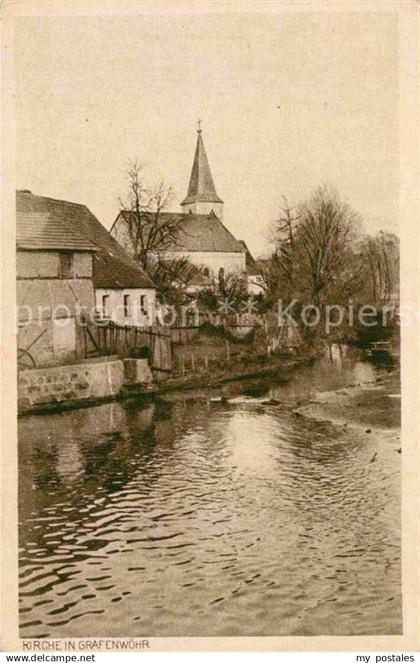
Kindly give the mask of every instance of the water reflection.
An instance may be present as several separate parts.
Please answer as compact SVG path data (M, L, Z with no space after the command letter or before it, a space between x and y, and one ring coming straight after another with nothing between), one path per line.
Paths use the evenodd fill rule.
M19 438L20 578L21 636L26 637L173 635L242 635L400 633L399 504L400 495L398 443L330 425L295 419L286 404L310 396L316 388L332 389L377 378L375 368L343 354L298 372L290 383L273 386L263 384L229 386L232 397L246 390L259 390L280 401L280 406L242 398L235 404L212 403L206 391L197 399L180 394L146 403L117 403L49 416L28 417L21 420ZM371 465L369 460L376 451L379 460Z

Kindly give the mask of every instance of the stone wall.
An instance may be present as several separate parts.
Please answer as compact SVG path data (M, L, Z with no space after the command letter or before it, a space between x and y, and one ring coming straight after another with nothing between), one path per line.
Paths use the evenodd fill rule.
M18 413L59 405L77 403L83 401L94 401L114 397L120 393L124 383L124 365L122 360L110 360L102 359L77 364L20 371L18 377Z
M127 384L138 384L149 383L153 381L153 376L147 359L142 359L128 358L124 360L124 370Z

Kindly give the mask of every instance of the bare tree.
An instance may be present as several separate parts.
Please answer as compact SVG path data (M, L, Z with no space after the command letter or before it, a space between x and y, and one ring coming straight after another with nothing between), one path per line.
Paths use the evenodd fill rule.
M152 189L146 186L143 180L143 168L136 160L130 163L127 171L128 181L128 191L125 201L119 200L123 214L122 216L127 226L129 241L133 256L137 258L145 269L151 254L158 253L166 248L177 244L180 231L180 217L177 215L163 214L175 196L171 187L166 186L163 181Z
M293 313L298 321L301 312L309 304L317 308L306 309L305 318L312 313L314 319L337 313L337 321L344 315L334 332L338 337L350 336L352 324L347 307L350 299L356 307L367 303L378 306L396 302L398 297L399 275L399 253L398 238L390 233L379 232L375 237L361 236L360 232L361 218L338 195L334 189L325 185L316 190L293 211L286 202L279 217L273 224L270 237L274 250L271 258L260 261L259 268L262 278L263 300L271 307L276 300L294 301ZM311 344L322 333L323 325L306 324L300 331ZM336 307L344 306L340 313Z
M198 293L197 300L202 306L215 312L219 312L222 317L227 315L235 311L240 311L240 304L246 299L247 293L246 281L242 274L228 273L219 278L217 283L214 281L212 285L204 289Z
M202 274L202 270L191 262L187 257L180 257L175 259L167 260L159 258L150 264L148 271L156 286L158 298L161 303L166 304L182 305L188 302L191 298L189 294L189 288L197 276Z
M258 272L261 279L258 284L261 288L263 293L263 297L269 307L282 297L285 301L290 295L289 283L290 284L289 276L283 267L282 260L278 252L274 251L272 255L268 258L258 260L257 263Z
M274 246L275 254L277 258L277 265L283 273L291 288L293 285L295 259L294 261L295 238L295 231L301 218L300 214L292 214L297 207L290 207L286 197L282 196L284 206L280 206L278 218L273 221L269 234L269 240Z
M301 219L295 237L295 256L298 260L299 270L304 281L302 285L305 289L310 303L320 307L328 303L336 304L347 300L358 288L362 272L361 267L355 263L355 252L359 217L347 204L341 201L334 190L326 186L321 186L299 208Z
M399 241L396 235L380 231L374 236L367 236L361 241L360 259L364 269L363 291L362 295L369 300L370 303L377 305L384 305L390 302L392 297L398 296L399 284Z

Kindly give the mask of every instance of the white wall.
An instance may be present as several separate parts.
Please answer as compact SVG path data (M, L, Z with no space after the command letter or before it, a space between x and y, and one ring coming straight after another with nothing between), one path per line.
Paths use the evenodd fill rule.
M76 319L83 311L89 316L93 314L95 302L92 280L88 278L67 280L56 278L43 278L39 279L18 279L16 285L17 316L18 320L17 347L22 350L31 347L29 351L38 365L52 365L65 361L75 361L83 346L77 343L80 328Z
M59 362L71 360L75 358L76 342L76 322L75 318L67 318L69 319L52 320L53 349L55 360Z
M148 316L141 313L141 298L144 297L144 302L146 306L146 311L152 313L155 309L155 289L146 289L128 288L126 289L95 289L95 295L96 309L101 317L104 317L103 305L103 297L108 296L107 302L109 315L105 317L109 317L115 322L121 325L140 325L144 326L149 324ZM124 296L128 296L128 315L125 315L124 304ZM153 322L151 318L150 325Z
M181 206L183 213L189 213L190 211L194 214L203 214L208 215L212 212L221 220L223 220L223 203L211 202L195 202L191 203L188 203Z
M236 273L246 273L246 256L245 252L204 252L194 251L190 252L184 251L159 251L160 256L165 259L176 259L184 256L189 258L192 263L201 267L207 267L211 278L218 278L219 270L222 266L226 274L233 272ZM111 234L129 253L133 253L128 237L127 226L120 216L112 228ZM210 203L201 203L206 204L210 205Z
M17 251L17 264L16 266L17 278L60 278L60 252L56 251L24 250ZM72 264L73 278L91 278L93 271L93 260L92 253L88 252L71 252L72 256Z
M247 275L247 285L248 293L252 294L257 295L264 292L263 283L263 279L261 275Z
M19 352L28 348L28 352L35 362L36 366L49 366L76 361L78 356L77 336L78 332L76 319L72 317L57 319L46 319L36 322L28 322L17 330L18 365L20 369L34 367L28 356Z
M220 268L224 268L225 276L229 273L244 273L246 270L246 262L245 253L239 252L184 252L160 252L161 257L172 260L183 256L188 257L193 264L202 267L207 267L211 278L218 278Z
M112 227L110 233L113 238L120 244L131 257L133 257L133 246L129 238L128 225L121 214L117 218Z
M59 256L58 252L48 251L18 251L16 258L16 270L17 278L36 278L41 277L48 278L56 278L59 274Z
M73 252L73 274L75 278L91 278L93 275L93 263L92 254L87 252Z

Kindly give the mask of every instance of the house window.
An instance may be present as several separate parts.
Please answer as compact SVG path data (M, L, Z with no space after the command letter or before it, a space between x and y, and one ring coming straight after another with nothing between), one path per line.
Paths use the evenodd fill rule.
M60 278L64 279L68 279L73 278L73 253L60 253Z
M142 315L146 315L147 313L147 300L146 295L141 295L140 298L140 310Z
M123 297L123 305L124 317L129 317L130 315L130 295L126 294Z
M108 295L103 295L102 298L102 315L105 319L110 317L110 296Z
M207 267L206 266L203 270L203 272L204 276L208 277L209 275L209 268Z

